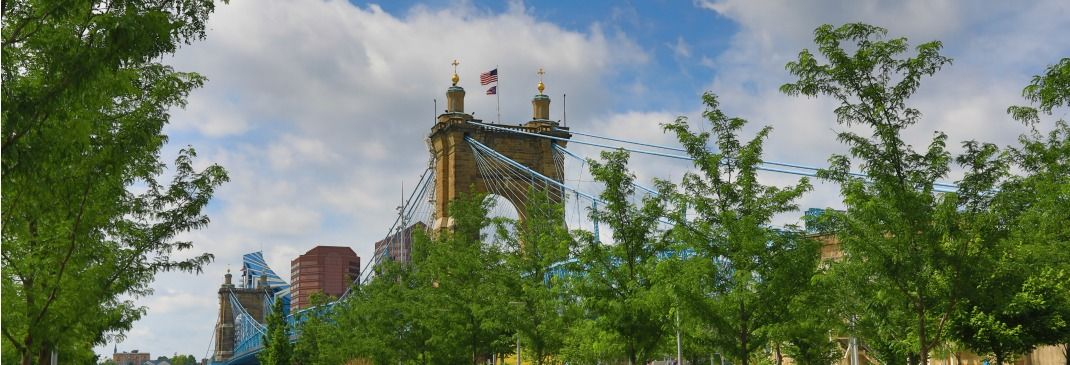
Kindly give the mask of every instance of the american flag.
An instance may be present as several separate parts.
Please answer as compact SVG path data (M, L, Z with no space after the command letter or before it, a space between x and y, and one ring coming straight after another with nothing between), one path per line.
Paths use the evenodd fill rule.
M498 73L496 68L490 71L482 73L480 77L481 85L487 85L498 81Z
M496 87L498 86L493 86L486 91L486 95L495 95L496 93Z

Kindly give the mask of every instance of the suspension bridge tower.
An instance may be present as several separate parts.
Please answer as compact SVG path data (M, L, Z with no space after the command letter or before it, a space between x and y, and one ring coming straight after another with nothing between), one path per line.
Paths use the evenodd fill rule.
M515 189L512 194L503 194L491 187L505 185L523 187L539 187L559 197L561 193L559 187L545 184L539 186L532 183L540 181L530 175L539 174L558 182L563 182L564 174L560 161L555 159L554 143L563 148L571 136L568 129L549 119L550 97L542 93L545 87L541 79L543 72L539 70L540 80L537 86L538 93L532 99L533 114L530 121L517 125L483 123L464 111L464 89L457 85L459 79L454 60L454 73L452 77L452 86L447 89L447 108L444 113L438 116L429 137L434 160L435 188L434 195L435 230L447 229L453 225L447 209L450 202L464 194L473 193L496 193L509 201L517 208L519 217L523 218L530 189ZM517 167L527 171L520 174L480 172L476 155L469 141L477 142L521 165Z
M264 323L268 312L268 297L273 295L266 276L262 276L254 288L240 287L233 285L232 276L228 269L224 277L224 283L218 291L220 307L219 315L214 336L215 347L213 353L213 361L224 362L229 360L236 355L235 351L238 346L238 336L240 316L249 316L246 321L255 321L259 323ZM239 304L243 308L235 308L234 304Z

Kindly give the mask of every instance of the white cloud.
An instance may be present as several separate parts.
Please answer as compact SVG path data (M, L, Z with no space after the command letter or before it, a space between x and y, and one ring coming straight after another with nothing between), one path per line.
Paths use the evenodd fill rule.
M174 111L172 127L176 130L183 131L193 130L209 137L224 137L241 134L247 132L249 128L249 124L240 111L236 110L236 105L231 102L209 100L204 94L195 92L188 98L188 108Z
M303 165L310 163L323 165L337 160L340 156L329 148L323 141L315 138L301 137L290 135L286 135L271 144L267 152L270 162L275 169L284 170L292 167L296 164ZM378 157L382 155L374 153L379 143L372 141L365 146L372 146L372 150L362 150L363 154L372 157Z
M689 58L691 55L691 50L689 44L680 35L674 44L668 44L667 46L673 51L674 55L678 58Z
M236 223L237 228L247 228L253 235L260 234L280 234L298 236L312 232L320 228L321 213L311 208L297 207L281 203L269 203L253 205L248 205L236 203L229 206L226 214L231 222ZM268 201L272 201L275 197L268 195L263 198Z
M212 309L218 306L218 299L204 296L199 293L183 292L175 292L171 293L157 293L150 297L151 299L145 305L149 307L154 314L169 314L192 310L201 310Z

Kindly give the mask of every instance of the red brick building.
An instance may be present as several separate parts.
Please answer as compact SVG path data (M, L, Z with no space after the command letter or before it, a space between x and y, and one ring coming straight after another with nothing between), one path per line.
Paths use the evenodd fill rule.
M407 264L411 262L411 255L413 236L414 230L426 230L427 226L421 222L417 222L401 231L375 243L374 246L375 257L382 259L388 259L393 261Z
M113 354L113 361L118 365L141 365L145 362L150 360L150 354L146 352L146 353L139 352L138 350L133 350L130 352L124 352L120 353L116 351Z
M321 292L334 297L341 296L359 275L360 271L360 259L351 248L340 246L318 246L291 261L291 312L309 307L311 295L316 292Z

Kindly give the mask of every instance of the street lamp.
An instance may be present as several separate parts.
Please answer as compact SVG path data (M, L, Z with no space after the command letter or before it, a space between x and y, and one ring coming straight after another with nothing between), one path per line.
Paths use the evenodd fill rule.
M520 314L518 311L517 316L517 328L515 336L516 336L516 365L521 365L521 353L519 331ZM510 305L518 305L523 306L524 304L523 302L511 301L507 303Z

